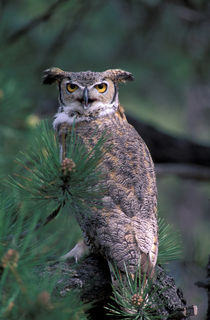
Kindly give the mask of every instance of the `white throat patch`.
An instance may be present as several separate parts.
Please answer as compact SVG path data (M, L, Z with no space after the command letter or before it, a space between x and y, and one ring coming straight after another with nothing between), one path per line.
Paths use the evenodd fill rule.
M63 123L67 123L67 124L71 125L74 123L76 123L84 121L89 121L94 120L94 119L103 117L116 112L118 107L113 103L111 104L105 104L107 105L101 104L97 105L97 107L91 108L89 109L91 110L85 110L83 114L81 114L78 112L71 109L73 108L66 106L62 106L58 109L63 110L55 114L55 119L53 122L53 126L55 130Z

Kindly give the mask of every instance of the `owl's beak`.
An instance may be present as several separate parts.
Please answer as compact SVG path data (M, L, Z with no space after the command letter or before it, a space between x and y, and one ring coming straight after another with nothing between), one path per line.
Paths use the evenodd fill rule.
M87 109L88 107L88 103L89 101L88 90L86 86L83 92L83 105L84 109Z

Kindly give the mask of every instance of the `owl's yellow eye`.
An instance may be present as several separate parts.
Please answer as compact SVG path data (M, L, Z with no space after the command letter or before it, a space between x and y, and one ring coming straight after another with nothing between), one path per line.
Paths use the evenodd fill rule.
M104 93L105 92L107 88L107 84L106 83L102 83L95 86L95 87L98 91L100 93Z
M78 89L78 86L75 84L71 83L67 83L66 87L69 92L72 93Z

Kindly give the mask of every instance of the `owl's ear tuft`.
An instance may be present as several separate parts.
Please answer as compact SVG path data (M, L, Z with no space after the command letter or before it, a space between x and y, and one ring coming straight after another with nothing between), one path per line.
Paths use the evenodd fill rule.
M51 84L55 82L56 81L61 81L66 75L65 71L63 71L63 70L56 67L55 67L48 69L44 70L44 74L42 80L43 78L43 84Z
M105 78L108 78L115 82L119 82L117 83L129 81L135 80L134 79L133 75L129 72L119 69L108 69L110 70L106 70L104 73Z

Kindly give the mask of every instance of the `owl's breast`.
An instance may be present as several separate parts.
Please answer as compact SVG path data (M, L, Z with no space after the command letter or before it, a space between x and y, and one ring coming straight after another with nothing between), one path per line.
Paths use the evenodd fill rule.
M105 134L106 140L104 147L106 151L100 165L101 169L105 176L105 183L108 188L109 194L116 205L120 207L126 215L132 217L141 213L142 217L147 215L156 211L157 202L156 198L157 194L156 185L156 181L153 162L147 147L143 140L132 126L127 121L125 117L121 118L118 114L103 118L88 122L79 123L76 127L76 132L89 151L95 146L101 137Z
M125 262L134 270L139 262L139 257L143 254L146 256L151 255L151 262L154 267L157 256L157 199L156 182L153 163L149 152L144 142L133 127L129 125L125 117L121 117L117 114L114 116L109 116L89 122L83 122L76 124L76 134L85 145L88 151L92 150L102 136L105 134L106 140L103 146L106 151L99 165L103 175L103 181L98 182L105 184L106 189L103 199L103 204L102 208L98 208L90 215L81 219L80 225L89 244L108 258L115 261L122 270ZM155 251L153 248L155 243Z

